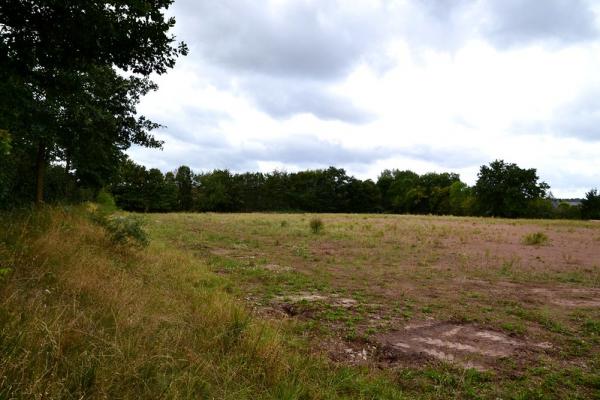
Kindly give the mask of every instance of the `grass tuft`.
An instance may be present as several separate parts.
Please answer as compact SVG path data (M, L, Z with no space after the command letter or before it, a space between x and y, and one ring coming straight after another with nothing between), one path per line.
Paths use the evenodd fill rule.
M323 230L324 226L324 224L321 218L316 217L311 219L309 223L310 229L313 234L318 234Z
M526 245L542 245L548 242L548 237L545 233L541 232L537 232L529 234L528 234L524 236L523 241Z

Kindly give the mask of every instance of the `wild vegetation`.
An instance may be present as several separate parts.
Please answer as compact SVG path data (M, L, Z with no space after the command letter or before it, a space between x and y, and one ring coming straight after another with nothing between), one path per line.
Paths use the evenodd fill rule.
M420 175L411 171L389 170L383 171L375 182L368 180L363 181L348 175L345 170L333 167L327 169L296 172L250 173L233 174L226 170L219 170L209 173L195 174L186 165L165 174L157 169L147 169L126 158L104 189L79 187L75 178L56 166L49 169L57 174L48 177L48 196L55 201L76 202L84 199L93 200L96 192L101 196L108 193L114 195L117 206L128 211L149 212L194 211L234 212L283 211L424 214L574 219L595 219L600 205L598 192L591 190L578 206L552 199L545 182L540 182L535 169L523 169L514 164L497 161L481 167L478 180L473 187L469 187L455 173L428 173ZM51 188L62 188L56 192Z
M46 397L55 398L349 398L592 398L600 389L600 285L598 244L600 228L595 222L504 220L421 216L320 214L324 229L316 236L309 228L314 216L302 214L151 214L142 218L150 245L138 245L137 230L121 224L121 235L132 240L113 240L114 229L99 221L105 218L139 222L139 215L103 215L96 205L85 208L41 208L34 212L3 213L0 241L1 273L0 300L0 396L8 398ZM550 239L542 246L528 246L521 239L531 232L541 232Z
M0 2L0 373L0 399L58 398L297 399L504 398L521 399L592 398L600 393L600 227L596 221L524 220L530 218L600 219L600 193L590 189L580 207L554 203L536 171L498 160L481 167L476 185L469 187L454 173L417 173L406 170L385 170L375 181L355 179L340 168L294 172L234 173L224 170L196 174L186 165L168 173L134 164L123 152L132 145L161 147L151 131L160 126L136 113L140 98L157 87L149 77L167 72L188 49L168 32L176 22L164 15L173 0L100 2L92 1L17 0ZM472 215L506 217L502 219L467 218ZM290 214L240 212L294 211ZM414 214L456 215L461 217L419 216ZM118 208L147 214L128 214Z
M299 337L308 337L310 346L340 364L395 374L394 384L407 398L506 398L511 399L594 398L600 389L600 246L600 226L597 222L440 217L426 216L318 214L326 229L316 236L306 227L316 216L311 214L150 214L148 227L155 239L190 252L207 261L210 270L234 282L232 293L263 317L289 323Z

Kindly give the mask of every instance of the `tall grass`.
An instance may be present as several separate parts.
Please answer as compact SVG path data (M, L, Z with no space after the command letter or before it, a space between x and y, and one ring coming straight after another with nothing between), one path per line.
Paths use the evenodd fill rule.
M366 372L333 366L324 360L295 350L276 323L257 319L226 292L227 282L210 272L200 259L157 242L145 248L116 245L106 230L92 220L84 209L44 208L33 212L0 214L0 267L11 271L0 282L0 398L194 398L244 399L349 398L399 398L400 394L385 377L371 377Z

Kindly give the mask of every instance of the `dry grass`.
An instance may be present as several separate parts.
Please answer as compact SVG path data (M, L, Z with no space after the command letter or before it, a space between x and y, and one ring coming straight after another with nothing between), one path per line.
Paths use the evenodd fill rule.
M400 375L397 382L404 392L422 398L482 397L487 398L588 398L600 388L600 337L596 329L600 316L600 249L597 241L600 225L594 222L526 220L386 215L317 215L328 228L318 236L305 228L314 216L307 214L172 214L149 216L152 237L193 254L207 262L212 270L232 282L232 292L259 310L300 322L299 335L312 337L311 346L330 354L334 360L355 364L358 360L372 370L383 367ZM398 338L408 324L431 321L449 329L447 335L456 328L465 327L456 338L464 348L473 349L483 346L478 333L519 345L509 357L484 360L494 379L471 376L472 380L464 378L465 371L448 371L448 365L420 357L382 361L381 337ZM545 246L529 246L522 241L526 234L541 231L549 238ZM427 336L432 344L446 339ZM426 335L438 333L432 328L422 330ZM444 381L453 389L439 389ZM356 356L366 349L366 360ZM440 344L436 350L447 352Z
M46 209L18 215L2 215L3 225L0 231L0 267L13 270L0 284L0 398L203 398L236 399L273 398L396 397L383 377L371 378L365 373L348 383L348 370L331 367L326 362L292 349L277 323L258 320L227 293L228 283L209 271L204 263L191 254L156 242L144 250L114 245L104 230L90 221L82 210Z

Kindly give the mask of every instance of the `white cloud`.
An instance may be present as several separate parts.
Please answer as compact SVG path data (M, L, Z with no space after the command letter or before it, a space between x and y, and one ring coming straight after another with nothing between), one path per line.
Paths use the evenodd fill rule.
M365 1L353 2L293 0L265 2L177 0L174 12L178 20L177 35L190 44L191 56L181 59L174 70L158 79L160 90L145 97L139 111L167 127L158 134L167 142L163 152L137 148L130 153L135 160L167 170L184 163L196 169L229 168L235 170L301 169L336 165L362 178L375 178L385 168L413 169L418 172L455 170L469 183L474 183L479 166L497 158L538 169L540 177L551 185L555 195L580 196L591 187L600 185L598 126L600 103L595 101L600 85L600 49L595 12L583 1L488 0L447 2L440 0ZM542 21L536 12L549 18Z

